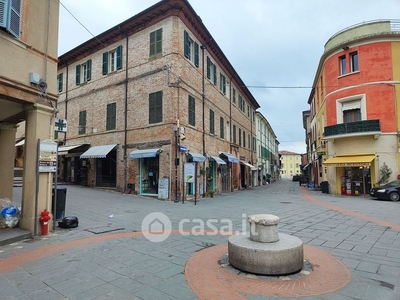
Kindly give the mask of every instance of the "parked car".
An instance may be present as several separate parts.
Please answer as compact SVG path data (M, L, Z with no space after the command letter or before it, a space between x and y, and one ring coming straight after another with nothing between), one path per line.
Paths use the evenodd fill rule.
M391 200L395 202L399 200L400 198L400 180L394 180L384 185L378 186L380 187L375 187L370 190L370 196L381 200Z

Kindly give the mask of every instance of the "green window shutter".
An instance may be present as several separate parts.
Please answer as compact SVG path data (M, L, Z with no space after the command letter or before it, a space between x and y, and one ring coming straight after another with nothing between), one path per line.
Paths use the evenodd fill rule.
M189 35L187 31L185 29L184 34L184 55L185 57L190 59L190 47L189 43L190 43L189 39Z
M149 124L162 122L162 112L163 114L162 107L162 97L163 95L162 91L158 92L149 94Z
M76 68L76 85L79 85L80 83L80 77L81 65L77 65Z
M151 32L150 35L150 44L149 55L151 56L156 54L156 49L155 51L156 46L155 43L156 45L155 36L155 32Z
M63 73L60 73L57 77L57 86L58 92L62 92L63 84Z
M194 45L194 62L196 67L199 67L199 46L197 42L195 42Z
M215 67L213 69L214 73L213 71L214 75L214 80L213 81L215 86L217 83L217 68L215 64L213 65Z
M92 61L90 58L87 62L87 81L90 81L91 79L91 65Z
M195 126L195 98L191 96L189 96L188 107L188 112L189 120L188 120L190 125Z
M104 52L103 55L102 71L102 74L105 75L108 73L108 52Z
M207 55L207 78L210 79L211 77L211 62L209 57Z
M86 111L82 111L80 112L79 113L79 123L78 134L81 135L86 133Z
M122 45L118 46L116 51L117 53L117 70L121 69L122 67Z
M157 29L156 36L156 54L162 53L162 28L158 30Z
M107 109L106 126L106 130L112 130L116 129L116 104L115 102L113 103L107 104Z
M214 111L210 110L210 133L213 134L215 133L214 118Z
M223 140L224 138L224 118L222 117L220 117L220 136Z

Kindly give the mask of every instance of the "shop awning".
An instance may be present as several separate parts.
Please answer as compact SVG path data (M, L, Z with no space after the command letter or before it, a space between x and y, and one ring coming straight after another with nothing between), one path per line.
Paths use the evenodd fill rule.
M78 145L62 146L58 147L58 155L64 155L68 154L69 151L82 146L85 145L89 145L87 144L78 144Z
M223 156L227 157L228 161L234 163L238 163L239 161L236 157L229 153L221 152L220 155L225 155Z
M253 171L257 171L258 170L257 167L254 166L246 162L242 161L240 161L240 163L248 167Z
M375 157L375 155L361 155L359 156L337 156L332 158L328 158L323 164L324 166L345 167L369 167L372 161Z
M226 162L220 158L215 156L211 156L212 159L216 162L218 163L216 164L226 164Z
M110 145L94 146L89 149L81 155L80 156L81 159L90 158L106 158L106 157L110 151L114 149L117 145L118 144L112 144Z
M147 149L139 150L135 150L130 153L129 157L134 159L135 158L141 158L156 157L161 151L161 149L159 148L154 148L152 149Z
M190 152L191 153L187 153L192 157L193 162L204 162L206 160L206 156L205 158L202 154Z

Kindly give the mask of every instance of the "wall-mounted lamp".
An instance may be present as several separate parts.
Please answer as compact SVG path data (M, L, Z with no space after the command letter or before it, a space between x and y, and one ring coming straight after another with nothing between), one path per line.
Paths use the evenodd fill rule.
M349 50L349 47L347 46L345 46L341 49L345 50Z

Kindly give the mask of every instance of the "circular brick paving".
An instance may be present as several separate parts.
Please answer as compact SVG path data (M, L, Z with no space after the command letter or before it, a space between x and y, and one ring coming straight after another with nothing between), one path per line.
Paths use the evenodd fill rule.
M292 297L299 297L312 296L331 293L347 285L351 279L351 274L344 264L334 257L326 252L304 244L304 257L312 266L313 271L309 275L298 278L281 277L282 280L275 280L261 279L256 276L243 277L230 271L220 266L218 260L228 252L227 244L217 246L208 248L195 253L188 261L185 268L185 276L190 287L197 296L201 299L247 299L242 295L249 294L263 296Z

